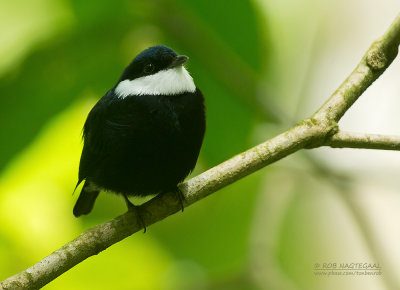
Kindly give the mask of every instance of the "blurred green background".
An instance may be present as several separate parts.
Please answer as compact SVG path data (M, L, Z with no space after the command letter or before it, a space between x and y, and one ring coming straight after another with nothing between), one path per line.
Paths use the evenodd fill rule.
M355 66L372 41L382 34L400 10L398 0L370 1L267 0L241 1L168 0L134 1L25 0L9 1L1 0L0 8L0 281L23 270L74 238L85 229L113 218L126 210L124 202L118 196L102 194L90 216L75 219L71 211L77 195L71 195L76 182L81 148L81 130L87 114L98 99L114 85L123 69L137 53L151 45L162 44L190 57L187 68L206 97L208 128L195 175L275 135L314 112ZM80 264L47 285L44 289L400 289L400 269L396 264L400 257L399 152L319 149L297 153L226 188L180 213L150 227L145 235L138 233ZM340 123L345 129L364 132L400 134L400 118L395 110L400 104L399 59L348 113ZM313 274L315 263L356 263L379 263L383 268L381 276L320 277Z

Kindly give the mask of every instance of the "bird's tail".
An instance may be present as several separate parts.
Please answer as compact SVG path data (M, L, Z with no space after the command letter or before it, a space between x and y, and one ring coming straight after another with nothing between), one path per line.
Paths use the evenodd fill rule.
M74 207L73 211L74 217L78 217L82 215L86 215L90 213L93 208L96 199L99 194L100 191L92 186L88 185L88 182L86 181L83 187L79 197Z

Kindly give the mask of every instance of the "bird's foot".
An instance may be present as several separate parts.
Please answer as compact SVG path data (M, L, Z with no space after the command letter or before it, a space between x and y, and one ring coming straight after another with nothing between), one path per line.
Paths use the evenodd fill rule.
M184 205L185 197L183 193L179 188L178 185L174 191L175 194L179 202L181 209L182 213L184 210Z
M130 201L126 195L127 194L123 194L124 199L128 209L128 211L136 212L135 213L140 224L143 228L143 233L146 233L146 226L144 220L142 216L140 207L139 207L135 205Z

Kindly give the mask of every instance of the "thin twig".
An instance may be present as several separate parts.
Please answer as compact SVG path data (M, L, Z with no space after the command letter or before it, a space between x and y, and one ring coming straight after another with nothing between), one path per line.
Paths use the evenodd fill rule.
M370 149L393 150L400 150L400 136L383 135L375 134L354 133L352 132L339 131L339 132L332 136L326 143L326 145L335 148L359 148Z

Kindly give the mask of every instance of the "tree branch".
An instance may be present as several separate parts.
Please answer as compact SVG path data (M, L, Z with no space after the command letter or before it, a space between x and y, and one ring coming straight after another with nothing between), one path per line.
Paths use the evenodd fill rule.
M338 89L312 117L301 122L289 130L236 156L180 185L182 191L186 198L185 207L190 205L228 185L256 171L303 148L313 148L321 146L380 149L400 150L400 137L348 133L339 131L337 123L344 114L358 98L384 71L390 64L396 56L400 42L400 14L386 33L370 47L357 67ZM134 212L128 212L110 221L87 230L79 236L26 270L7 279L0 283L1 289L39 289L63 273L89 257L97 254L114 244L140 230L141 226ZM180 206L173 193L168 193L154 198L141 206L144 222L148 226L179 211Z
M372 149L391 150L395 150L400 151L400 136L382 135L374 134L355 133L351 132L340 131L327 140L326 145L335 148L357 148Z
M361 61L355 69L334 93L317 112L314 117L321 120L328 120L338 122L345 113L364 91L381 75L392 62L398 54L398 47L400 43L400 13L385 34L381 38L374 42L363 57Z

